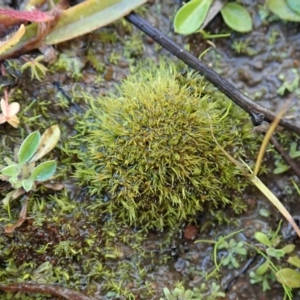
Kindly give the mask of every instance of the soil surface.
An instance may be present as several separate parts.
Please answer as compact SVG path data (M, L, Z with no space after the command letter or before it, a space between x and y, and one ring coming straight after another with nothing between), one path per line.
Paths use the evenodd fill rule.
M91 203L86 193L86 188L79 187L73 177L72 162L75 158L66 158L53 182L63 183L65 190L47 192L41 188L31 196L27 221L12 234L4 233L4 226L17 220L24 198L13 203L11 208L12 220L9 220L7 208L1 207L0 212L1 237L0 244L0 279L4 284L24 281L59 284L89 294L92 299L168 299L163 294L163 288L173 291L180 281L186 290L196 288L194 298L182 297L169 299L223 299L209 295L215 283L225 295L224 299L237 300L284 299L284 290L271 273L268 281L271 289L263 292L262 282L251 283L250 273L263 263L264 259L254 248L265 249L253 238L256 231L276 231L282 217L267 199L252 186L245 191L244 198L249 210L239 216L232 216L232 224L211 226L203 231L204 213L196 224L182 224L181 230L169 230L145 234L131 228L116 228L104 219L90 213ZM43 81L30 80L30 73L17 74L17 87L11 97L21 103L21 130L13 130L8 124L1 125L0 135L6 157L13 154L14 145L19 145L24 137L33 130L43 131L55 122L62 128L62 142L52 154L53 158L64 157L65 143L75 135L73 116L82 114L87 106L85 99L86 95L96 96L115 89L116 85L130 73L130 68L147 57L157 62L160 56L173 56L123 20L83 37L56 46L57 62L47 66L49 71ZM141 12L144 17L182 46L188 46L193 54L197 56L207 50L201 59L252 99L273 111L279 110L286 100L292 98L293 102L288 114L290 118L297 119L300 113L299 87L300 27L297 23L284 23L270 15L262 20L262 8L259 1L243 1L250 11L254 22L254 30L247 34L233 33L227 38L203 40L198 33L187 38L174 34L171 21L180 4L173 1L155 0L148 4ZM300 220L300 207L299 196L292 182L300 183L290 170L275 176L274 170L284 163L271 148L264 163L268 173L261 178L292 214L296 220ZM248 252L244 255L231 252L230 246L217 250L217 262L223 260L231 254L233 258L226 267L221 264L218 272L214 263L214 243L219 237L235 233L231 238L236 242L244 242L243 246ZM300 244L288 223L284 219L278 233L282 236L281 247L291 243L295 245L294 255L300 255ZM292 142L296 143L294 152L299 149L299 139L295 135L279 131L278 139L283 142L288 153ZM207 28L211 33L230 32L218 15ZM30 294L17 299L61 299ZM2 292L0 299L11 299L22 294L13 295ZM278 267L287 266L285 261L274 259ZM300 292L293 290L293 299L300 299ZM29 60L37 56L37 52L28 55ZM21 58L10 63L23 64ZM44 263L45 269L38 269Z

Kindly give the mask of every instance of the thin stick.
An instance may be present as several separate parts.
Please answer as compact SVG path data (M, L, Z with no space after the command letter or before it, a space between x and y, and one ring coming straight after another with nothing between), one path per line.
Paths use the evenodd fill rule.
M231 99L238 105L250 114L254 115L258 113L262 113L265 119L270 122L274 120L276 116L276 114L261 106L255 103L212 69L207 66L190 53L177 44L166 35L137 14L132 12L126 16L127 20L153 39L159 44L176 56L192 68L205 76L207 80L208 80ZM285 119L280 119L280 125L296 133L300 134L300 126L292 123Z

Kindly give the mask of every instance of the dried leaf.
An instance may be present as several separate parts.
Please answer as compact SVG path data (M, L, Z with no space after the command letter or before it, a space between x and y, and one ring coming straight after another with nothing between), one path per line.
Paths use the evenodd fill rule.
M227 1L228 0L215 0L211 6L203 24L202 23L201 29L204 29L207 25L221 10Z
M43 183L43 186L47 188L51 189L55 191L59 191L61 190L65 187L64 184L58 183Z
M29 199L26 199L21 210L20 215L18 220L15 224L11 225L5 227L5 233L10 233L14 232L15 228L20 227L26 219L27 214L28 200Z
M61 132L58 126L59 125L54 125L46 129L46 130L43 134L40 141L39 146L37 149L35 154L29 162L33 162L37 161L51 151L56 145L60 137Z

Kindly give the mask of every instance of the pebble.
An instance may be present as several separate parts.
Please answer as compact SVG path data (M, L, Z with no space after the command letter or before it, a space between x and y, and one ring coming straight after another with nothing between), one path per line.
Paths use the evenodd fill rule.
M184 239L189 240L194 240L196 238L198 231L198 230L194 225L190 224L188 225L184 228L184 232L183 233Z

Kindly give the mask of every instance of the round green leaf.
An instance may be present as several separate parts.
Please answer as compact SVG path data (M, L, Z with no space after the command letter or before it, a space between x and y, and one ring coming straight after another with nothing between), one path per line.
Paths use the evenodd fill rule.
M11 165L10 165L2 169L1 172L4 175L8 176L12 177L10 176L16 176L17 178L18 173L19 175L20 169L19 165L15 164Z
M256 275L261 276L262 276L268 271L269 267L269 263L270 262L266 261L256 269L256 272L255 270Z
M40 141L41 137L39 132L37 131L33 132L23 141L18 154L18 160L19 164L23 164L29 161L34 154L38 148Z
M54 173L56 169L56 161L52 160L53 161L49 161L42 163L36 167L33 171L31 177L30 175L31 180L36 181L44 181L50 179Z
M300 14L300 1L298 0L287 0L287 3L290 8L295 12L298 14Z
M285 254L288 254L293 252L295 248L295 245L293 244L289 244L287 245L281 249Z
M289 257L287 261L289 262L287 263L293 264L291 265L298 267L296 268L300 268L300 259L296 256L291 256L293 257Z
M267 0L266 2L267 6L271 11L273 13L283 20L291 21L300 22L300 15L298 14L293 10L287 4L286 0ZM297 2L299 1L297 0L296 0Z
M290 288L300 288L300 273L292 269L286 268L280 270L275 274L276 276L277 281L286 286Z
M260 232L255 232L254 236L256 240L262 244L267 246L270 247L272 246L270 241L266 235L264 233Z
M266 248L266 252L269 256L279 258L284 256L285 255L284 251L280 249L276 249L272 247L271 247L267 249Z
M227 26L238 32L248 32L252 30L252 19L248 11L241 5L234 2L230 2L225 4L221 11L222 16Z
M33 180L29 178L30 179L26 179L22 180L22 186L26 192L29 192L31 189L33 185Z
M192 0L179 9L175 16L174 22L174 26L175 32L186 35L191 34L197 31L204 21L206 17L213 0Z

